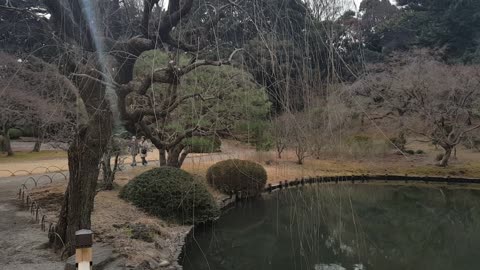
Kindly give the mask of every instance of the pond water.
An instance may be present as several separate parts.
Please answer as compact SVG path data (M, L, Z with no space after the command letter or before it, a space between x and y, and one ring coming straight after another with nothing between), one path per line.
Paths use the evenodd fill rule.
M367 185L317 185L298 189L290 189L268 195L261 199L244 203L228 210L215 225L204 229L197 229L185 249L182 260L184 269L247 270L292 270L296 269L325 270L461 270L480 269L480 190Z

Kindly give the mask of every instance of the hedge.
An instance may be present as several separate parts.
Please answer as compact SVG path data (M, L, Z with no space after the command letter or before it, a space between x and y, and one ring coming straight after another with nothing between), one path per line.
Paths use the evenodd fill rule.
M123 188L120 193L120 197L131 202L138 207L143 209L147 212L168 221L177 222L181 224L197 224L213 220L219 216L219 209L213 197L208 191L205 185L188 173L180 169L169 167L161 167L152 169L137 176L125 186Z
M236 192L242 192L243 195L252 196L259 194L264 188L267 181L267 174L264 168L260 165L251 161L235 159L231 159L229 160L221 161L210 167L207 172L207 180L209 184L220 191L225 193Z

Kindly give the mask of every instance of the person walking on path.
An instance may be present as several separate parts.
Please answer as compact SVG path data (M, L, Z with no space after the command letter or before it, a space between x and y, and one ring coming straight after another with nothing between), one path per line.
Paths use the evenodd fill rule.
M132 157L132 161L131 166L133 167L137 165L136 162L136 156L138 155L139 151L139 144L136 138L136 136L132 136L132 138L130 142L129 141L128 150L129 153Z
M148 164L148 161L146 160L147 154L149 147L149 145L144 136L142 136L139 145L140 152L140 156L142 160L142 165L145 166Z

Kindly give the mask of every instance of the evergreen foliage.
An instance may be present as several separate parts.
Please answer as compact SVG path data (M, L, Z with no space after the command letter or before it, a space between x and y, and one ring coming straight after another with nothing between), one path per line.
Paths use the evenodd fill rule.
M213 220L219 215L219 209L211 195L204 184L197 180L188 173L180 169L169 167L163 167L150 170L137 176L131 181L121 190L120 197L131 202L135 205L143 209L147 212L166 220L173 221L183 224L197 224Z
M210 167L207 172L207 179L208 183L220 191L225 193L236 192L242 192L242 195L253 196L259 194L264 188L267 181L267 174L265 169L260 165L252 161L235 159L231 159L229 160L221 161Z

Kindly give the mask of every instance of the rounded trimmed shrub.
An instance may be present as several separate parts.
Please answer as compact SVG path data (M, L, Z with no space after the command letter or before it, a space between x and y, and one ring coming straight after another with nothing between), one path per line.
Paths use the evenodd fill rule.
M251 161L235 159L231 159L216 163L207 170L207 180L209 184L220 191L225 193L234 192L241 192L248 196L253 196L259 194L264 188L267 181L267 171L260 165Z
M171 167L161 167L152 169L137 176L125 186L123 188L120 193L120 197L131 202L138 207L143 209L150 214L155 215L165 220L177 222L181 224L197 224L213 220L218 217L220 212L213 197L209 192L204 184L197 180L191 175L183 170Z
M22 135L23 137L23 134L21 130L19 129L14 128L10 128L8 131L9 138L12 139L19 139Z

